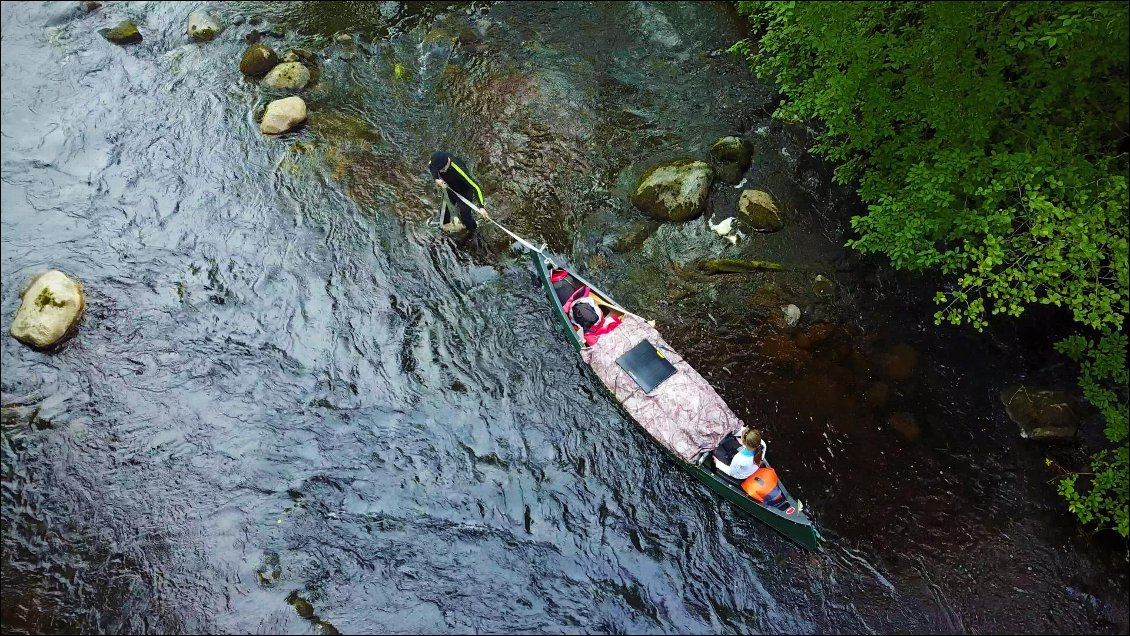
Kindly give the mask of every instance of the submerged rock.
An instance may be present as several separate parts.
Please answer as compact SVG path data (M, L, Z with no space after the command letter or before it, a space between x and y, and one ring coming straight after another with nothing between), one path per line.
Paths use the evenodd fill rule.
M315 630L317 634L324 636L334 636L340 634L340 632L333 624L328 621L320 620L315 623Z
M280 134L291 130L306 119L306 104L298 95L272 101L267 106L260 127L261 132L265 134Z
M887 379L893 381L901 381L910 378L916 367L918 360L918 352L912 347L904 342L891 348L884 357L883 366L883 372Z
M213 40L223 29L219 20L209 13L204 11L193 11L188 17L187 33L195 40L201 42Z
M56 344L75 329L85 307L85 303L82 285L59 270L50 270L32 279L21 294L22 303L10 328L10 335L24 343L36 348L47 348Z
M287 602L293 606L298 614L304 618L311 618L314 614L314 610L311 604L305 599L298 595L297 591L293 591L287 598Z
M610 247L614 253L623 254L635 251L641 247L644 243L658 228L659 224L652 220L640 221L636 223L623 234L614 239Z
M301 90L309 83L311 75L306 66L298 62L284 62L272 68L263 80L264 84L272 88L280 90Z
M681 222L697 217L701 212L706 201L713 176L713 170L707 163L695 160L677 160L656 166L647 171L640 180L631 198L633 204L653 218L663 221Z
M282 577L282 571L281 562L278 553L270 550L265 551L263 560L256 572L260 585L264 587L272 587L278 583Z
M1076 400L1066 393L1022 385L1011 385L1001 392L1001 400L1010 419L1019 425L1021 436L1027 439L1048 440L1073 439L1077 430Z
M889 386L885 382L877 381L868 386L863 395L863 402L868 406L875 408L883 406L889 398L890 392Z
M776 232L784 227L783 218L773 197L767 193L759 190L744 190L741 195L738 205L738 212L740 216L753 230L763 232Z
M740 137L728 136L718 140L711 146L711 154L719 179L729 184L738 184L742 176L750 165L752 151L748 142Z
M283 57L282 62L300 62L311 69L319 67L319 59L314 53L305 49L295 48L288 51Z
M909 442L915 442L920 436L920 427L915 418L910 412L896 412L887 417L887 425L896 432L904 439Z
M269 46L262 44L252 44L244 53L241 59L240 66L241 73L248 76L260 76L264 75L273 69L279 63L279 59L275 51Z
M823 275L817 275L814 279L812 286L812 291L817 297L824 298L831 296L834 290L834 283Z
M138 29L137 25L132 20L125 20L115 27L107 29L102 29L98 32L107 40L120 45L141 42L143 38Z
M336 145L346 145L357 144L368 145L380 143L382 139L381 133L363 119L341 113L325 112L310 115L308 125L311 130Z
M52 16L47 19L44 24L45 27L60 26L70 21L81 17L96 10L101 7L101 2L62 2L56 3L59 7Z

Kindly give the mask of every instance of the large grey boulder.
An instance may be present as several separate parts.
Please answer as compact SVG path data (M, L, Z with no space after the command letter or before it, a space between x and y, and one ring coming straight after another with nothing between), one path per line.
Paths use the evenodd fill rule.
M767 193L759 190L744 190L741 195L738 205L739 216L746 222L751 229L762 232L776 232L784 227L784 220L773 197Z
M701 213L707 198L713 177L713 170L706 162L692 160L677 160L655 166L646 172L640 180L631 198L633 204L650 216L661 221L686 221L696 217Z
M48 348L54 346L74 329L82 315L85 305L82 285L59 270L51 270L37 276L28 283L21 294L22 303L10 328L10 335L24 343L36 348Z
M299 96L293 96L273 101L268 104L260 126L261 132L265 134L279 134L289 131L305 120L307 115L305 102Z
M222 25L216 17L209 13L204 11L193 11L188 17L187 33L196 41L212 41L223 29Z
M1076 435L1078 417L1076 413L1077 400L1062 392L1021 385L1011 385L1001 392L1001 400L1010 419L1019 425L1021 436L1026 439L1047 440L1071 439Z
M311 75L309 70L301 62L285 62L273 67L262 82L269 87L280 90L301 90L309 83Z

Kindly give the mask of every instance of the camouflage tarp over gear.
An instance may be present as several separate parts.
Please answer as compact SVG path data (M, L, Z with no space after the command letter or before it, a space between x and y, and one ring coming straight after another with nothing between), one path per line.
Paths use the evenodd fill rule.
M615 330L600 337L596 345L581 352L582 357L621 402L630 415L657 440L684 460L691 462L702 448L714 448L727 433L738 430L743 423L728 407L707 381L664 341L658 331L634 316L624 316L622 324ZM645 339L650 341L678 371L657 387L651 395L645 394L636 381L617 364L617 359Z

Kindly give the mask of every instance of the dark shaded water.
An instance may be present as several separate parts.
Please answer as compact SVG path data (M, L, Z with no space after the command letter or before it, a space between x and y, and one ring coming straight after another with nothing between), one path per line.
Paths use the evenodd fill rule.
M310 632L316 628L285 602L296 590L342 632L976 632L1127 631L1123 552L1081 534L1056 500L1044 454L1075 460L1080 451L1020 445L995 396L1004 383L1028 376L1065 381L1039 354L1010 348L1008 336L976 338L934 329L924 294L870 265L848 261L840 247L854 203L805 152L806 132L770 121L773 94L732 57L708 54L741 37L740 22L723 4L537 3L435 6L410 3L218 3L211 6L230 23L261 15L265 23L234 25L209 45L187 44L183 25L196 3L110 3L94 14L44 28L58 5L3 4L2 316L12 319L23 280L45 267L60 267L86 284L88 309L79 335L55 355L35 352L2 338L4 404L16 404L3 428L3 624L5 631ZM746 420L766 428L776 462L830 539L824 554L806 553L708 493L637 432L557 333L531 273L494 233L484 246L461 253L425 225L435 205L423 163L437 146L466 155L487 187L494 216L566 253L625 303L650 314ZM612 238L641 223L625 202L626 191L651 161L705 151L721 135L750 132L759 144L749 184L773 191L792 211L787 231L746 241L740 249L789 263L793 269L772 279L699 279L683 266L726 247L700 221L658 230L636 251L611 251ZM238 75L244 32L273 27L275 48L305 47L322 59L321 82L304 93L313 118L302 132L272 140L258 134L256 118L272 95ZM95 32L128 16L138 21L145 42L123 49ZM777 302L801 304L807 318L794 331L773 326ZM832 298L815 298L808 287L818 271L838 280ZM722 186L710 204L723 217L737 195ZM356 56L331 36L344 29L358 37ZM897 435L886 418L900 411L915 419ZM450 45L466 27L477 34Z

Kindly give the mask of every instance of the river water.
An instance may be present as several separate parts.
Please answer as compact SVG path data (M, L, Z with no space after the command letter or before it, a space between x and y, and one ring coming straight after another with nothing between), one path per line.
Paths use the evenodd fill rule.
M1082 450L1021 444L996 396L1009 380L1069 381L1044 350L1025 350L1022 326L979 337L934 327L928 290L843 251L847 219L859 206L806 151L810 132L771 120L774 92L723 48L744 35L742 22L725 3L210 3L229 27L212 43L190 44L183 32L188 13L203 3L110 2L90 15L47 3L2 4L2 314L8 326L26 278L47 267L61 268L85 283L88 307L78 336L48 355L3 337L3 627L6 632L327 632L614 632L1127 632L1124 549L1080 530L1060 504L1044 457L1078 461ZM496 231L462 250L427 226L436 204L424 166L441 146L467 158L486 188L494 216L565 255L625 304L650 315L744 419L765 428L776 463L827 537L823 553L807 553L710 494L638 432L558 333L531 271ZM741 250L791 265L783 274L708 278L686 273L688 263L727 249L700 221L658 229L631 250L612 249L615 238L644 224L625 199L635 179L656 160L705 155L713 140L729 133L756 139L749 184L774 192L790 212L785 232L746 239ZM245 34L254 28L276 49L307 48L322 67L317 85L303 92L312 116L303 130L273 140L258 134L257 119L273 94L237 71ZM96 33L128 16L138 23L145 41L121 48ZM794 330L773 321L779 302L800 304L806 316ZM709 205L717 221L740 191L718 185ZM815 272L836 281L830 295L810 292ZM287 601L297 592L315 614L305 619Z

